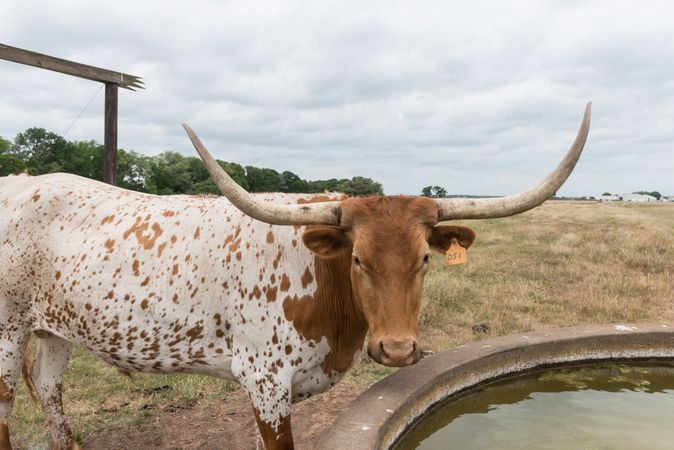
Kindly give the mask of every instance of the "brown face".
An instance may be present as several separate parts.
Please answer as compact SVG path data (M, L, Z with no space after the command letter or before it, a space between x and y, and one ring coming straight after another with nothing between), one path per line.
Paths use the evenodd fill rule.
M363 199L348 199L342 202L342 227L321 226L308 229L303 236L304 244L320 257L331 258L349 251L351 255L351 284L358 307L368 323L370 335L368 350L369 355L379 363L389 366L406 366L418 361L421 354L418 338L418 318L421 301L424 277L429 267L431 249L445 253L454 238L467 249L475 238L475 234L470 228L454 226L434 226L437 220L437 205L433 200L421 197L374 197Z

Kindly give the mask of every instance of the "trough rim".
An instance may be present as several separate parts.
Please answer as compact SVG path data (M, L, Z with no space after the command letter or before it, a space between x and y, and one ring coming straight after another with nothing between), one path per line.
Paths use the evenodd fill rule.
M415 421L440 402L481 384L541 368L604 361L655 360L674 360L674 323L638 323L579 326L515 334L478 341L432 355L411 366L403 368L376 383L357 398L337 418L328 432L320 440L320 449L379 450L389 449Z

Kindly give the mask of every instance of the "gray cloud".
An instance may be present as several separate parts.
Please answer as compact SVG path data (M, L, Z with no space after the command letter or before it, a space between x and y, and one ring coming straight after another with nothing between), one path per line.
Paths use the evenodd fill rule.
M218 158L294 172L305 178L368 176L383 182L386 192L416 194L425 184L444 185L451 193L508 194L527 187L553 169L573 140L586 101L594 100L592 128L586 151L575 173L559 193L581 195L651 189L674 194L672 142L674 138L674 8L667 2L602 1L530 2L304 2L179 2L80 1L60 2L7 0L0 5L0 39L3 43L145 77L146 91L120 93L120 147L152 155L170 149L194 154L178 123L189 121ZM0 136L9 137L37 125L63 134L99 87L94 83L0 61ZM65 137L102 140L103 95L102 91Z

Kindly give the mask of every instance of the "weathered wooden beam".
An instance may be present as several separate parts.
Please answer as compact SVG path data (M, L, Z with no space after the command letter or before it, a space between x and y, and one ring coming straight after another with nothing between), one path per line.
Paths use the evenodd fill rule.
M122 73L87 65L66 60L18 48L6 45L0 43L0 59L6 60L74 76L104 83L112 83L120 87L132 90L144 88L142 79L136 76Z
M117 185L117 127L118 105L118 85L114 83L105 83L105 117L104 121L105 125L104 136L104 162L103 181L109 184Z

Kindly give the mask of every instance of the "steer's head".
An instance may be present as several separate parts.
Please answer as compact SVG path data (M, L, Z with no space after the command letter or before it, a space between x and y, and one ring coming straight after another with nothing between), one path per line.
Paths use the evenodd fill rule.
M352 198L342 201L340 226L324 226L310 227L303 235L304 244L319 257L332 258L346 254L351 258L351 283L357 305L367 321L370 333L368 352L375 361L388 366L403 366L412 364L419 360L421 353L418 341L418 320L424 277L429 267L431 250L445 253L454 238L465 248L469 247L475 238L475 233L469 228L458 226L435 226L438 218L438 205L434 200L422 197L383 197Z
M478 219L510 216L526 211L540 204L555 193L571 173L582 151L589 129L591 103L588 104L577 136L571 148L556 169L537 185L516 195L498 198L467 198L433 199L414 197L388 197L354 198L337 201L296 205L276 205L260 201L236 184L217 163L188 126L184 126L213 179L225 196L244 213L264 222L281 225L320 225L308 228L303 237L305 245L320 257L327 258L351 254L351 282L357 305L368 323L371 336L368 352L376 360L385 365L402 366L416 362L421 355L417 341L419 309L424 276L427 270L430 249L445 252L454 238L465 248L471 246L476 234L466 227L435 225L439 222L458 219Z

